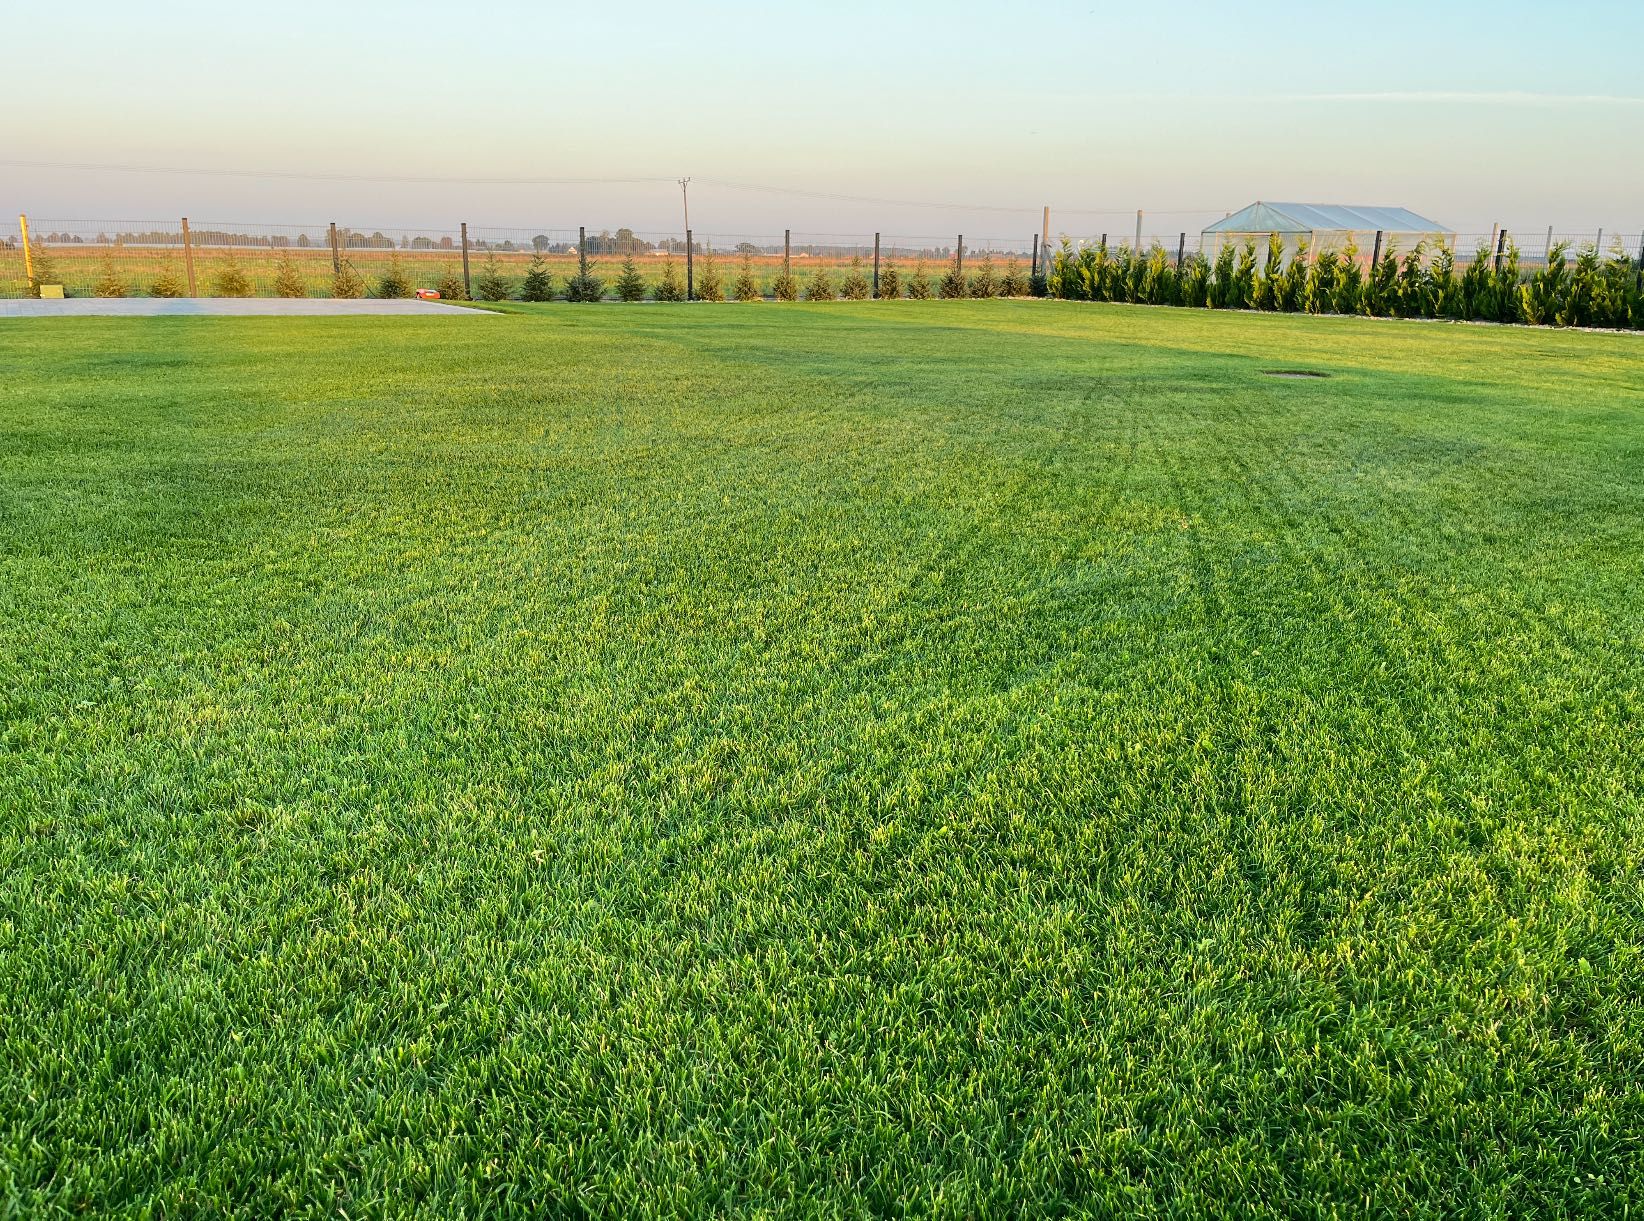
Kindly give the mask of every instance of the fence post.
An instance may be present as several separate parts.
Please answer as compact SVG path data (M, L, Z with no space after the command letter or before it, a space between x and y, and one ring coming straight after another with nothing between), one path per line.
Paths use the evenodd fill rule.
M1554 226L1549 225L1547 232L1546 242L1544 250L1544 262L1550 259L1550 255L1553 243Z
M692 231L689 227L685 231L687 283L687 301L694 300L693 246Z
M1369 268L1370 274L1374 275L1375 269L1379 265L1384 236L1384 231L1378 229L1375 234L1372 257Z
M783 271L784 275L790 274L791 266L791 230L785 229L784 233L783 256Z
M1035 233L1032 239L1031 275L1036 278L1039 273L1039 235Z
M1044 252L1043 256L1048 267L1049 257L1048 251L1050 231L1050 208L1048 204L1043 209L1040 247Z
M958 275L963 275L963 266L964 248L963 235L959 234L957 238L956 253L956 271Z
M1507 232L1504 227L1499 230L1493 266L1493 271L1500 273L1507 237Z
M1640 287L1644 289L1644 236L1641 236L1638 263L1638 279Z
M878 299L879 295L880 273L880 245L881 235L877 231L874 236L873 261L872 295L874 299Z
M182 238L188 294L191 298L197 295L196 288L196 278L192 252L190 229L187 216L181 219Z
M587 274L586 235L586 226L579 226L578 258L579 262L579 277L585 278Z
M1178 273L1180 272L1185 255L1185 248L1186 232L1182 231L1180 234L1175 266Z
M1602 245L1603 229L1599 227L1595 240L1595 253L1602 259Z
M1139 254L1141 250L1141 246L1143 222L1143 211L1138 208L1136 221L1135 238L1133 253Z
M465 296L472 299L468 229L467 222L461 222L461 246L464 288Z
M23 247L25 271L26 278L31 292L34 288L34 277L27 219L26 214L19 213L19 221Z

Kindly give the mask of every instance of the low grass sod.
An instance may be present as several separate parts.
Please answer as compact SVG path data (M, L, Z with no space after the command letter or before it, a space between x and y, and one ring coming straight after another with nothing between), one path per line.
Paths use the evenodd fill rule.
M1634 337L1029 301L630 310L516 306L484 328L433 318L16 320L0 324L0 1194L7 1215L1625 1216L1644 1189L1644 344Z

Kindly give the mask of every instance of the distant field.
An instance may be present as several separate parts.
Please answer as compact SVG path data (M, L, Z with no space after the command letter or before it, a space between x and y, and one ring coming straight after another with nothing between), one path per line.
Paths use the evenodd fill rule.
M46 249L69 296L91 296L107 261L116 269L130 295L148 295L152 283L167 268L183 276L184 262L181 249L58 245ZM355 247L344 253L371 289L386 267L393 253L417 286L432 288L447 274L461 275L461 250L389 250ZM226 250L208 247L195 250L196 285L199 295L212 295L213 279L230 258L250 277L257 295L272 295L279 251L254 247ZM330 296L334 269L329 248L286 248L297 264L312 296ZM21 249L0 250L0 296L25 296L27 284ZM851 258L795 254L792 261L794 274L802 280L820 265L841 272L850 266ZM532 257L530 251L494 252L500 272L513 281L515 293ZM781 255L759 255L751 259L762 291L768 295L782 263ZM621 272L623 255L593 255L593 272L611 284ZM577 256L558 254L544 257L559 286L577 270ZM728 288L741 266L741 256L732 251L711 254ZM634 256L647 282L654 285L661 278L665 257L647 253ZM917 260L886 247L883 258L896 257L901 268L911 271ZM486 252L470 251L471 275L477 279L486 260ZM926 268L933 279L941 274L942 261L930 259ZM704 270L707 254L696 255L698 275ZM681 278L685 273L684 255L674 257Z
M723 1215L1629 1217L1644 1200L1644 344L1638 337L1018 301L775 307L523 308L480 326L442 319L0 321L0 1199L8 1216Z

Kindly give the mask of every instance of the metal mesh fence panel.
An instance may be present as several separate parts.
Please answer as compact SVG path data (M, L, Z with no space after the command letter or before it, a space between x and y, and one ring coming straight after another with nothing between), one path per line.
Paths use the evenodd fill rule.
M413 229L324 222L274 224L201 220L181 221L29 218L35 284L60 284L67 296L122 295L372 295L455 286L465 281L463 227ZM882 234L799 231L731 232L693 231L689 257L693 273L718 278L727 297L749 280L762 298L773 296L785 262L801 289L820 272L838 288L856 272L872 277L876 235L879 260L902 276L926 277L935 285L952 267L962 241L966 274L1030 272L1036 235ZM688 256L684 231L562 227L468 227L466 280L475 295L519 296L536 259L557 296L585 262L610 297L630 265L650 297L671 271L683 284ZM1545 265L1550 250L1563 245L1570 260L1591 249L1606 261L1626 259L1644 268L1644 239L1637 233L1553 229L1507 230L1507 240L1526 275ZM28 296L30 283L19 225L0 231L0 297ZM1214 258L1217 246L1198 232L1148 228L1139 235L1140 251L1161 250L1171 259L1199 253ZM1065 244L1074 251L1104 245L1115 251L1139 244L1134 227L1120 232L1052 233L1042 264ZM1491 259L1502 242L1500 230L1444 237L1460 268L1482 252ZM1374 234L1313 235L1312 254L1352 241L1362 262L1371 256ZM1383 248L1405 256L1416 237L1390 234ZM1236 245L1253 242L1264 258L1267 235L1229 235ZM1441 242L1428 238L1423 257L1436 255Z

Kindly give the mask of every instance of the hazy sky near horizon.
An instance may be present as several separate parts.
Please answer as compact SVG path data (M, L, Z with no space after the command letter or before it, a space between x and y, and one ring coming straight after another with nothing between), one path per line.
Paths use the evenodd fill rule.
M1643 227L1644 3L1575 0L1553 7L1524 0L1387 0L1354 4L1172 0L1149 4L1024 2L628 3L611 6L519 2L235 5L84 0L66 7L16 6L3 23L19 48L0 80L8 130L0 149L0 176L10 208L49 219L337 222L367 228L473 225L666 231L679 227L678 175L691 175L692 226L702 234L861 233L1013 235L1037 230L1039 205L1050 203L1056 232L1128 232L1143 207L1149 233L1189 230L1258 198L1405 205L1467 233L1501 221L1518 230L1640 232ZM957 205L940 208L822 197L828 194ZM660 179L560 184L517 179ZM108 165L218 173L117 172Z

